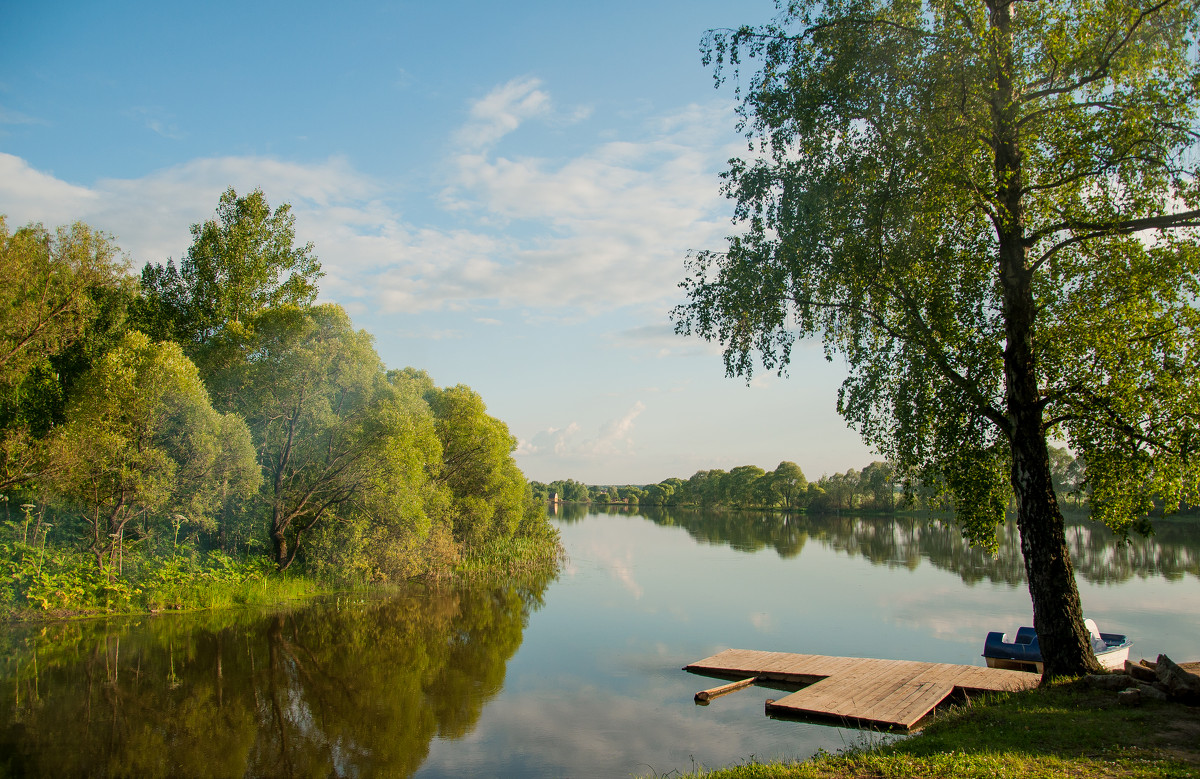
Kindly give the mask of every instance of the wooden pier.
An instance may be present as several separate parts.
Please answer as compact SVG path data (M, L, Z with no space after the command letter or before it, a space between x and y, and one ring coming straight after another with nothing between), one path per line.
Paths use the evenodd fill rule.
M940 703L955 693L970 694L993 691L1013 691L1034 688L1040 683L1040 676L1026 672L951 664L798 654L749 650L730 649L685 667L685 671L712 676L808 685L802 689L766 705L767 714L820 719L833 719L857 726L873 726L896 730L910 730Z

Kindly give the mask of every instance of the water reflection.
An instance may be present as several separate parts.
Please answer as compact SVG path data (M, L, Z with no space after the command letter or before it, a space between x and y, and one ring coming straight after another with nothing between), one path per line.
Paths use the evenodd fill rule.
M433 738L458 738L472 731L483 707L503 686L507 663L519 647L530 611L539 606L548 581L532 585L413 592L400 597L352 602L338 600L315 607L266 615L244 612L191 615L118 623L89 621L7 631L3 638L3 689L8 691L0 726L0 768L2 775L271 776L320 775L355 776L409 776L423 763Z
M967 545L954 525L923 516L869 517L848 515L832 516L789 515L771 512L720 512L646 507L639 513L659 525L680 527L700 543L725 544L739 551L756 552L770 548L785 559L799 556L807 543L814 542L882 566L916 568L923 559L939 568L956 573L967 585L982 581L1021 585L1026 579L1016 523L1010 520L999 532L999 551L994 555ZM1200 577L1200 521L1195 518L1172 518L1156 523L1156 534L1150 538L1132 537L1124 543L1105 526L1080 515L1067 516L1067 536L1077 577L1093 584L1110 584L1157 575L1173 581L1187 576Z

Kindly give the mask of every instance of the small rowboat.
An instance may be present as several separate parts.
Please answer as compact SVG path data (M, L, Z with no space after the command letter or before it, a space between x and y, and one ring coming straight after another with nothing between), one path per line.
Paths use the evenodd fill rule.
M1017 632L1015 641L1009 642L1007 634L996 632L989 632L985 641L983 656L986 660L988 667L1027 671L1042 673L1043 667L1040 648L1035 630L1031 627L1020 627ZM1114 670L1122 669L1128 657L1132 641L1124 634L1100 633L1093 620L1087 619L1085 625L1091 635L1092 647L1097 659L1105 669Z

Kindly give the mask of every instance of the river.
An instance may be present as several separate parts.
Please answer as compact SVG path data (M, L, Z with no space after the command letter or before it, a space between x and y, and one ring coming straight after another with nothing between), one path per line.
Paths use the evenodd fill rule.
M956 531L923 518L795 517L747 513L593 511L567 506L555 517L569 558L558 579L455 588L418 586L384 597L334 597L309 606L266 612L248 610L18 626L1 632L0 776L218 776L619 777L676 774L756 760L799 758L891 737L854 729L767 718L762 703L779 692L751 687L699 707L692 694L717 682L680 671L682 666L728 647L978 664L985 632L1030 624L1030 606L1014 529L1007 527L995 558L966 547ZM1156 537L1120 544L1103 527L1072 517L1068 529L1085 612L1106 631L1130 634L1135 657L1200 660L1200 521L1161 521Z

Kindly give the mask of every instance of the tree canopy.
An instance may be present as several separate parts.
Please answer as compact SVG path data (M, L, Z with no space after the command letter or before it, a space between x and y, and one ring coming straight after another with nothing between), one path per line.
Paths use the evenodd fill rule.
M31 481L49 467L41 442L54 425L62 423L70 384L88 369L90 362L120 338L124 317L124 300L133 296L133 281L126 276L126 262L111 238L79 222L51 231L40 225L30 225L10 232L5 218L0 214L0 426L0 490Z
M1086 463L1094 516L1121 531L1148 530L1145 515L1155 497L1169 510L1200 491L1197 424L1200 419L1200 311L1200 189L1196 177L1199 6L1195 0L923 3L906 0L789 1L772 25L709 33L705 56L720 83L733 68L751 156L733 160L723 180L740 228L724 250L694 254L676 327L724 344L727 372L749 377L757 362L784 372L795 340L820 334L829 354L845 355L850 372L838 396L838 411L905 473L943 484L971 541L989 546L1011 497L1015 499L1046 677L1094 669L1046 452L1048 438L1062 438ZM740 79L747 58L762 64L745 82Z
M125 528L131 520L202 524L212 523L223 502L232 497L248 498L258 488L259 476L245 423L239 418L219 415L212 407L195 367L175 343L153 343L144 335L134 330L84 377L82 390L72 405L54 453L67 466L57 470L50 487L63 503L78 510L84 522L88 546L103 570L120 547Z
M316 303L321 269L310 244L298 246L289 205L271 209L260 189L242 198L231 188L222 195L215 218L192 227L193 242L181 265L147 263L140 290L113 240L81 223L53 231L32 224L11 233L0 215L0 503L20 507L26 522L0 521L0 607L83 608L132 602L146 591L209 567L214 583L260 569L255 547L267 547L276 571L298 566L327 580L363 583L445 573L463 556L518 538L507 554L535 554L552 561L557 538L511 455L516 442L503 423L486 414L482 398L464 385L441 391L421 370L386 370L368 333L356 329L341 306ZM55 559L55 574L43 569L44 559ZM178 599L180 590L167 588L165 598Z
M173 261L162 264L148 263L141 272L145 300L139 325L156 337L171 337L189 346L189 353L212 338L227 322L239 323L256 313L280 305L304 306L316 301L318 279L324 274L310 244L295 246L295 219L286 203L272 210L260 189L240 198L232 187L222 193L215 218L191 227L193 243L177 269Z

